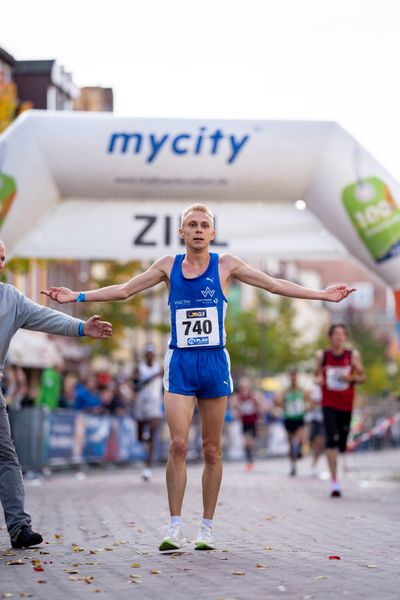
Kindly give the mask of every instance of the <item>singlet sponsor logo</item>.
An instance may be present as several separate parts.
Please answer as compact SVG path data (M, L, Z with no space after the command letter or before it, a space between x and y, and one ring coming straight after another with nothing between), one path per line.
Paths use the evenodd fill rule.
M207 311L205 310L192 310L190 311L186 311L186 318L202 318L207 316Z
M201 292L204 298L207 298L208 295L211 299L214 296L215 292L215 290L212 290L207 286L205 290L201 290Z
M188 305L190 304L190 300L175 300L174 303L177 306Z
M189 346L196 345L207 345L209 342L209 338L208 336L205 336L201 337L188 338L187 342Z

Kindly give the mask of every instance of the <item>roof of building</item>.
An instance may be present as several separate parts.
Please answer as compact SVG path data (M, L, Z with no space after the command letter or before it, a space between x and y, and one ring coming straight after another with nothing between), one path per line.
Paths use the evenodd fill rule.
M15 63L16 62L14 57L1 47L0 48L0 59L11 66L13 66Z
M15 61L13 70L14 74L19 75L26 75L51 74L55 60L54 58L50 60L29 60Z

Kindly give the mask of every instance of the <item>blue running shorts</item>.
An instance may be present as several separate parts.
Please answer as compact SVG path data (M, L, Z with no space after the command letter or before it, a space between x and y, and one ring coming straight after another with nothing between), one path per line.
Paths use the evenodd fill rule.
M210 349L192 348L190 349L168 349L165 359L164 384L164 390L172 393L200 398L215 398L231 394L233 390L233 385L230 373L230 359L226 348L216 348Z

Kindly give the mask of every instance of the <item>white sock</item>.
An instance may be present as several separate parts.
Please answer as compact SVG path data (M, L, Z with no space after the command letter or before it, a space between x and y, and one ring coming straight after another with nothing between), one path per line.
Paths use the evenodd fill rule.
M173 525L182 525L182 520L181 516L171 516L170 520L170 524Z
M201 525L204 525L211 528L213 527L213 519L207 519L203 517L201 521Z

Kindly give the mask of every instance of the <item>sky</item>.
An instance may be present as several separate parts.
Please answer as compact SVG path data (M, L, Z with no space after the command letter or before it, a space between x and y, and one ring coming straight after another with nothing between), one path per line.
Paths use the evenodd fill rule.
M0 4L0 45L18 59L55 59L71 72L77 86L98 85L113 88L116 115L143 117L333 120L338 122L354 136L399 180L400 96L399 60L400 54L400 2L396 0L211 0L70 0L62 2L53 0L21 0Z

